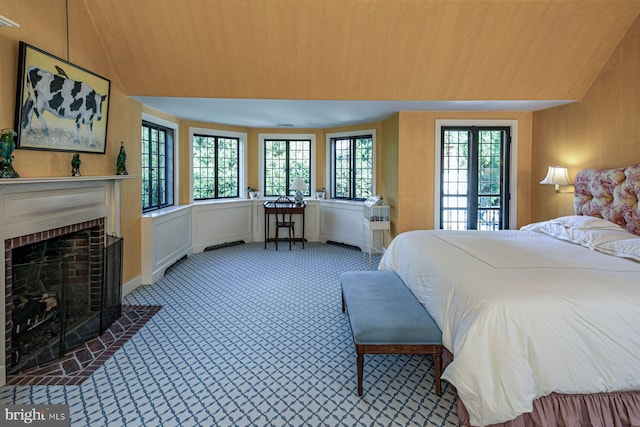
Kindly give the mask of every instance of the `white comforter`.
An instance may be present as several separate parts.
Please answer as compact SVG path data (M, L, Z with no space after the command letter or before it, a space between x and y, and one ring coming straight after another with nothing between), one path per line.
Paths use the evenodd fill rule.
M640 263L595 252L586 248L532 232L521 231L480 232L476 231L414 231L401 234L394 239L381 260L379 270L395 270L437 322L443 333L443 343L455 356L442 376L457 388L458 395L469 412L472 424L479 426L506 421L532 409L532 400L550 393L589 393L640 389Z

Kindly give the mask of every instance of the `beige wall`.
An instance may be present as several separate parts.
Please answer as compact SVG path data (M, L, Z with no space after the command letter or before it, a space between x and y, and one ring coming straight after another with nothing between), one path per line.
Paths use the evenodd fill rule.
M602 168L623 167L640 162L640 20L637 19L607 62L581 102L533 113L533 146L531 166L532 220L536 221L573 213L573 196L564 194L555 194L551 186L537 184L545 175L548 165L559 165L568 167L572 180L580 169L593 167Z
M81 153L81 171L83 175L115 175L115 164L121 141L125 143L128 156L127 169L131 175L140 175L140 123L141 107L139 103L123 95L107 56L101 48L102 44L93 30L82 2L69 2L69 19L75 23L70 27L68 43L65 10L65 0L24 0L18 1L0 0L0 11L20 24L20 28L0 28L0 116L0 128L14 128L15 100L17 73L18 45L20 40L111 80L106 155ZM125 245L123 278L125 282L140 275L140 214L141 210L140 183L139 179L122 181L121 232ZM14 168L23 177L70 176L72 153L17 149L14 153Z
M381 154L380 161L378 161L378 169L381 173L377 175L377 183L380 193L384 199L390 206L391 234L396 235L398 216L397 211L399 190L398 183L398 169L399 161L398 157L399 149L399 112L391 116L382 122L382 143L380 144Z
M417 112L402 112L399 115L398 182L397 222L394 227L398 233L410 230L429 228L433 228L434 171L435 141L435 122L433 113Z

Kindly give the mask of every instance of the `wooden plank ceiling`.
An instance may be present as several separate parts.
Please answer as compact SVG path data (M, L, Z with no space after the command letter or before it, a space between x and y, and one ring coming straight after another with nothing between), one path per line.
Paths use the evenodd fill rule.
M640 1L636 0L137 0L74 0L83 2L127 95L220 98L296 99L307 100L572 100L581 98L640 11Z

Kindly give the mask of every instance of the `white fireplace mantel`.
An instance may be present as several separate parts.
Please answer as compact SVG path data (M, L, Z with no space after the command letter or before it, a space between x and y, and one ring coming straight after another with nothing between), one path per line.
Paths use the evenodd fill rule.
M135 179L136 175L112 175L106 176L58 177L41 177L0 179L0 236L2 240L105 216L107 233L119 235L120 227L119 213L120 205L120 181L124 179Z
M136 178L136 175L106 175L104 176L90 176L68 177L38 177L16 178L0 178L0 185L16 185L23 184L44 183L57 182L66 183L70 185L77 182L92 181L107 181L112 180L116 181L126 179Z
M0 179L0 241L4 243L8 239L53 229L99 218L105 218L105 233L120 235L120 182L125 179L135 179L136 175L111 175L105 176L58 177L41 177ZM5 328L0 328L0 386L6 384L5 347ZM5 271L0 276L0 318L5 318ZM0 265L5 266L5 250L0 251Z

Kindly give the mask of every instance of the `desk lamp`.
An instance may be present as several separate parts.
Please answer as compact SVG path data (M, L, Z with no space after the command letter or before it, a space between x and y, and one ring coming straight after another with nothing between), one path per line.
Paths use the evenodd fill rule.
M306 185L302 177L296 177L291 187L291 189L296 191L295 197L295 201L297 205L302 205L303 199L302 190L306 189Z

